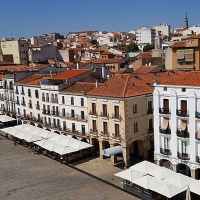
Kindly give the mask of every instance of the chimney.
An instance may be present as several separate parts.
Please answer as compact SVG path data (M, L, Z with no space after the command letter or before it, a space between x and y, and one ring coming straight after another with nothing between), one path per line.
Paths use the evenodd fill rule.
M97 78L95 83L96 87L98 87L98 82Z
M105 68L106 67L102 66L102 76L103 80L105 77Z
M79 62L77 62L77 69L79 69Z

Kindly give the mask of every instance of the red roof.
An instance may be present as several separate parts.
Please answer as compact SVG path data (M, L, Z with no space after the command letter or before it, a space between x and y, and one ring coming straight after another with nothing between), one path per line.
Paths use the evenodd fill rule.
M25 85L23 84L28 85L40 85L40 80L45 78L46 79L43 74L34 74L30 76L28 76L28 77L17 82L15 83L18 84L22 84Z
M185 41L180 41L182 42L175 42L172 46L172 48L177 47L185 47Z
M74 77L85 73L91 71L90 69L72 69L74 70L69 70L62 72L61 73L54 76L50 78L47 79L60 80L66 80Z

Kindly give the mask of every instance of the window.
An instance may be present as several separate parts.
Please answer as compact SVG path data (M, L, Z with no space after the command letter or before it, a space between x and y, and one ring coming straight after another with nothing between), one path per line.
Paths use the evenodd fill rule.
M42 93L42 101L46 102L45 101L45 95L46 94Z
M74 105L74 97L71 97L71 105Z
M107 122L103 122L103 130L104 134L107 134L108 132Z
M84 106L84 100L85 99L81 98L81 106Z
M137 104L134 104L133 107L133 113L137 113Z
M138 122L135 122L134 125L134 133L138 132Z
M119 106L114 106L114 117L117 118L119 117Z
M35 90L35 97L38 98L39 98L39 95L38 90Z
M84 119L86 117L84 115L84 111L81 111L81 119Z
M82 134L85 134L85 125L82 125Z
M65 116L65 109L63 107L62 112L62 116Z
M46 97L46 102L49 102L49 94L47 92Z
M19 45L22 47L24 47L24 44Z
M65 104L65 99L63 95L62 98L62 104Z
M31 97L31 91L32 90L28 89L28 96Z
M75 117L75 115L74 110L71 110L71 117Z
M182 88L182 92L186 92L186 88Z
M166 91L167 91L167 87L164 87L163 90Z
M96 114L96 104L94 103L92 103L92 113L95 114Z
M103 104L103 116L107 116L107 105L105 104Z
M187 154L188 152L187 142L186 141L182 141L182 154Z
M75 123L72 123L72 132L75 132Z
M18 107L18 114L20 114L20 109Z
M119 128L119 124L115 124L115 137L119 137L120 135Z
M96 120L92 120L92 125L93 131L97 131Z

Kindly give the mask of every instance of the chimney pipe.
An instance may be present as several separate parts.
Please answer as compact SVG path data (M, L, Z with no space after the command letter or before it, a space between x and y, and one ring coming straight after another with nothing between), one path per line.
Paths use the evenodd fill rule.
M96 84L95 84L97 88L98 86L98 80L96 78Z
M106 67L102 66L102 76L103 80L105 77L105 68Z
M79 69L79 63L77 61L77 69Z

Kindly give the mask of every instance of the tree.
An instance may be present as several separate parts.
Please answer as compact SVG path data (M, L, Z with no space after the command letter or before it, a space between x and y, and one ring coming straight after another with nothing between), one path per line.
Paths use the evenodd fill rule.
M92 39L91 42L91 44L96 45L98 43L96 39Z
M145 47L144 45L143 52L147 52L155 47L151 46L153 45L147 44Z
M128 52L135 52L139 51L138 45L134 43L131 43L125 47L125 50Z

